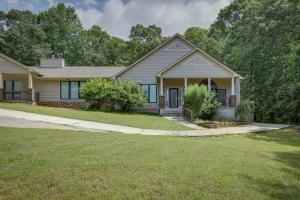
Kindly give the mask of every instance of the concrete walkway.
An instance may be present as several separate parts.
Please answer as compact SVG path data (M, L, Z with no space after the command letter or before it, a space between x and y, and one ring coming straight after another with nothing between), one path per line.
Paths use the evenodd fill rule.
M206 128L199 126L188 121L182 116L165 116L163 117L169 120L175 121L177 123L181 124L190 128L198 130L202 130L206 129Z
M38 114L19 111L4 109L0 109L0 117L5 117L26 120L30 123L35 121L36 122L42 122L74 127L81 130L88 131L102 131L117 132L129 134L157 135L182 136L209 136L229 134L259 132L285 128L289 125L271 124L254 124L235 127L222 128L216 129L193 130L185 131L173 131L159 130L143 129L131 127L109 124L88 121L73 119L58 117L44 115Z

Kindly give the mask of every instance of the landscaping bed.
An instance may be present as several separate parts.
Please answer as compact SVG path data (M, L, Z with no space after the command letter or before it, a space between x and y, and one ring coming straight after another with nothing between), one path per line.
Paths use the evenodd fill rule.
M197 119L197 120L194 121L195 124L202 127L207 128L217 128L232 127L242 125L246 123L243 123L235 121L209 121Z

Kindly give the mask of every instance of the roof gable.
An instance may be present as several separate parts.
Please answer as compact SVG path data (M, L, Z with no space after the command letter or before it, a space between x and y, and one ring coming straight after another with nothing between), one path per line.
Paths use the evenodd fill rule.
M9 57L5 55L0 53L0 66L1 72L8 73L25 73L29 71L29 68L28 68L24 65Z
M157 52L161 50L162 52L167 51L180 51L187 52L193 49L198 48L179 34L175 34L175 35L171 37L165 41L157 47L138 60L128 67L124 69L115 75L114 78L118 77L119 76L130 69L134 67L141 62L150 56Z
M157 74L157 76L173 76L175 77L179 75L182 77L182 76L193 77L202 76L223 77L232 76L236 77L240 75L235 72L224 65L218 61L201 50L197 48L186 55L176 62L163 69L162 71Z

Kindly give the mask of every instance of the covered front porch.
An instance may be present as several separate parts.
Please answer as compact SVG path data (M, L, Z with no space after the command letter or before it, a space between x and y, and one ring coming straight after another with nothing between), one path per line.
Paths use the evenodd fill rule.
M196 77L198 78L190 77L164 77L160 76L158 80L159 88L159 98L160 114L173 114L182 115L183 111L184 103L184 94L186 89L188 85L193 84L202 84L207 86L209 91L214 91L216 94L216 98L221 104L219 110L219 114L225 117L231 117L235 112L235 107L239 101L239 79L235 77Z
M4 73L0 72L0 101L5 102L20 102L35 103L39 101L39 92L35 91L33 88L32 72L24 73Z

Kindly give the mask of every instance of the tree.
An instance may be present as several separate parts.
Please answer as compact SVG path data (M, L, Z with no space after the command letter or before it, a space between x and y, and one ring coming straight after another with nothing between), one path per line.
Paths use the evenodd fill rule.
M34 14L29 11L20 11L12 9L6 14L2 12L0 14L1 27L0 30L0 52L1 52L27 65L35 65L39 63L40 57L47 53L47 43L45 43L46 35L42 29L36 25L37 23L37 18Z
M208 31L207 29L203 29L199 27L191 27L186 30L184 34L184 37L195 45L199 48L215 58L219 58L220 52L221 54L221 49L219 43L213 38L208 36Z
M242 84L242 92L243 96L255 102L255 111L254 115L256 121L281 123L284 122L293 122L299 123L299 76L299 61L296 59L299 46L300 36L300 17L299 19L300 8L299 1L282 0L280 1L273 0L259 1L253 0L251 1L237 0L221 11L216 22L212 25L209 35L222 41L224 47L220 56L223 62L230 66L244 77Z
M131 30L130 37L129 35L130 41L127 42L127 49L126 51L130 60L129 61L130 64L149 52L160 44L163 40L163 38L161 34L162 32L161 28L154 25L149 25L151 26L145 27L141 24L137 24L137 25L132 27Z
M80 65L84 55L84 51L86 48L86 44L83 39L83 28L79 19L75 12L75 9L71 7L66 7L63 3L59 3L56 7L51 8L46 11L42 12L38 15L38 26L42 28L47 35L47 41L50 45L51 54L58 58L63 57L68 65Z

